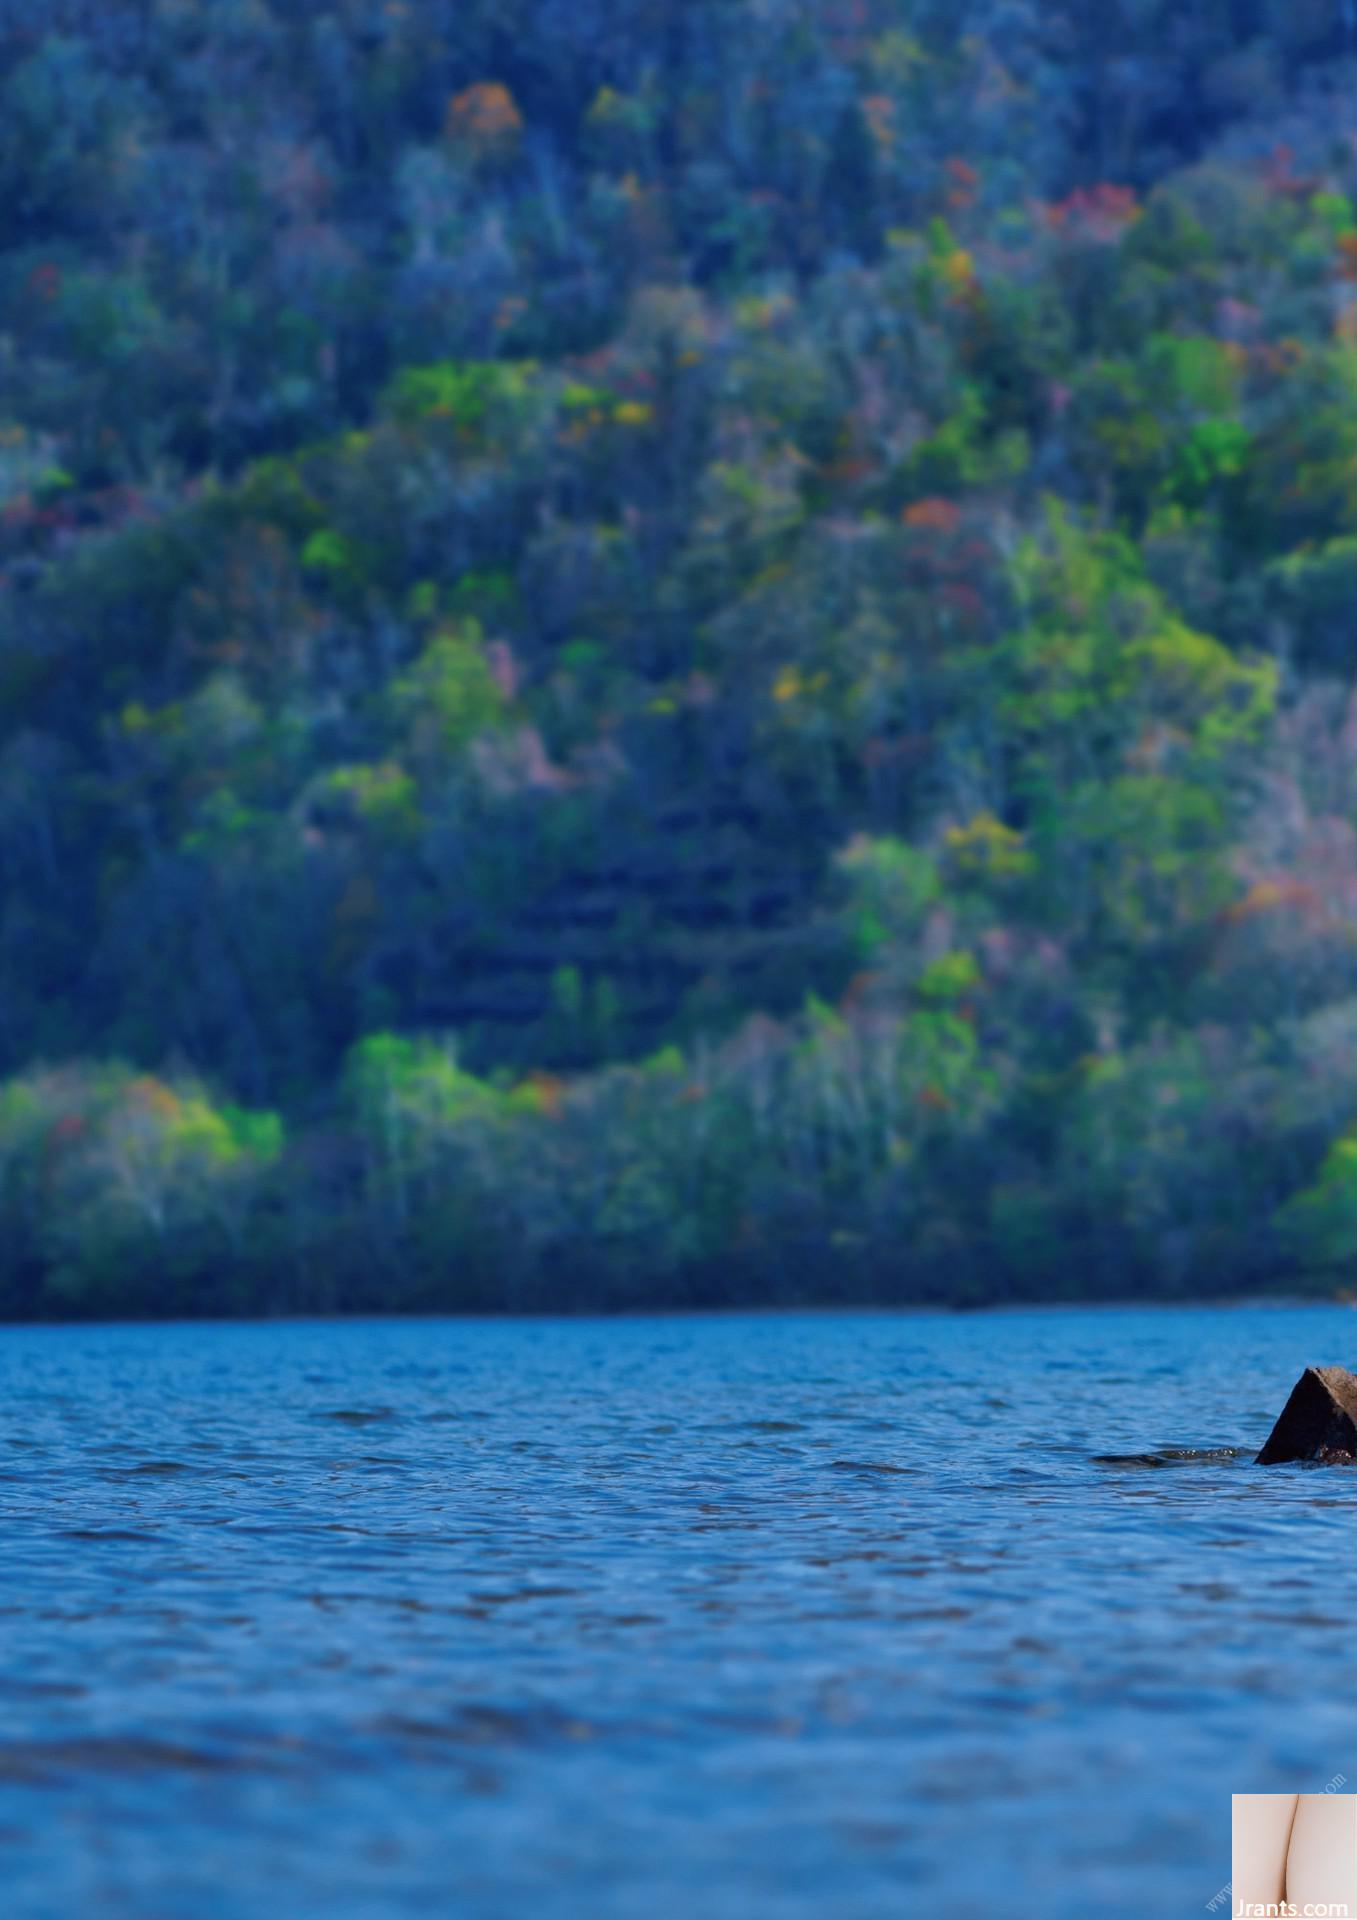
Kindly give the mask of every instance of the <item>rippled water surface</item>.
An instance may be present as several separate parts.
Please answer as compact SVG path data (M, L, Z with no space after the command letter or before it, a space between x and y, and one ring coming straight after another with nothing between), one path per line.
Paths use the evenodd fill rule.
M987 1316L807 1316L566 1323L376 1323L192 1328L0 1329L0 1903L8 1916L460 1916L803 1920L1199 1914L1227 1878L1231 1790L1319 1790L1339 1772L1357 1792L1357 1631L1352 1604L1357 1469L1253 1468L1249 1462L1303 1364L1357 1358L1357 1317L1347 1308L1065 1312Z

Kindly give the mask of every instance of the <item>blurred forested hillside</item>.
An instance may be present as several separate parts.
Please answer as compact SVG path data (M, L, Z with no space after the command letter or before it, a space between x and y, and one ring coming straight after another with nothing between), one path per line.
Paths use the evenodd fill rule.
M0 1314L207 1312L1193 1294L1341 1278L1357 1256L1357 0L340 0L0 0Z

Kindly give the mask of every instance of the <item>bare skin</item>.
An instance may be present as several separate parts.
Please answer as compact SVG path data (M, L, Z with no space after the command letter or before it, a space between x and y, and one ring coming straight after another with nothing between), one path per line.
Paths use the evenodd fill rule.
M1233 1796L1232 1914L1239 1920L1277 1912L1280 1902L1300 1912L1308 1906L1329 1908L1336 1916L1348 1911L1357 1920L1357 1796L1327 1794Z
M1286 1899L1303 1913L1308 1905L1318 1909L1326 1906L1334 1913L1348 1912L1357 1920L1357 1798L1351 1795L1300 1794L1287 1853Z
M1287 1853L1299 1795L1239 1794L1233 1796L1232 1829L1232 1912L1238 1917L1261 1911L1285 1898Z

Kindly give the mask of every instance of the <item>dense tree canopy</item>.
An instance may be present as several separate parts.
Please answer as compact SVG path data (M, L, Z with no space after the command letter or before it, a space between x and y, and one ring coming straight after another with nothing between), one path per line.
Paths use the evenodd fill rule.
M582 1306L815 1298L952 1301L1334 1281L1357 1251L1357 6L1346 0L1045 0L13 0L0 11L0 1309L12 1313Z

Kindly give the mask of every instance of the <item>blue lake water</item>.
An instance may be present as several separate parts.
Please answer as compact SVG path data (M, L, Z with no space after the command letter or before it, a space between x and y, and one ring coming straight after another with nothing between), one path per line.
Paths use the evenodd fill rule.
M1061 1311L978 1316L786 1316L632 1321L0 1329L0 1908L14 1920L404 1916L841 1920L1199 1915L1229 1876L1229 1793L1357 1788L1357 1641L1349 1584L1357 1529L1357 1469L1254 1468L1248 1463L1303 1365L1357 1359L1357 1316L1345 1308ZM1098 1460L1168 1448L1208 1450L1151 1466Z

